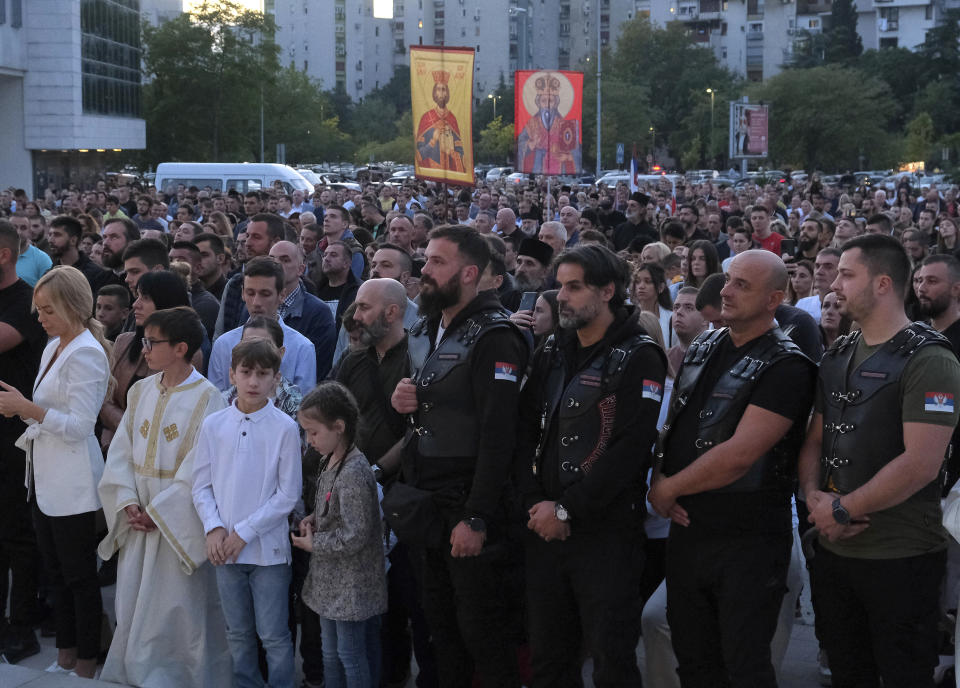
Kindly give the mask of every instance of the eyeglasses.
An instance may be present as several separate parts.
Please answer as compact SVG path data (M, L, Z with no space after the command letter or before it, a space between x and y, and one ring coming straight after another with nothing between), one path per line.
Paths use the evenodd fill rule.
M155 344L162 343L169 343L171 340L154 339L150 339L145 337L141 339L144 351L149 352L151 351Z

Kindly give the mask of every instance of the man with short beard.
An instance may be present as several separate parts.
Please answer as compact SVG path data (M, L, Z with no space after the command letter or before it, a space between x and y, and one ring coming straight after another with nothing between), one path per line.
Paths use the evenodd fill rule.
M955 353L960 357L960 263L955 256L947 254L935 254L926 258L913 277L913 288L919 303L918 316L929 321L930 325L948 339ZM942 493L945 498L960 476L960 425L954 431L945 465L945 481ZM951 547L957 546L955 542L951 542Z
M666 370L665 354L644 331L635 308L625 304L629 274L628 265L611 251L595 244L564 250L556 260L560 328L536 353L522 397L516 456L518 489L531 534L526 540L526 589L534 686L572 686L581 684L583 656L592 656L594 685L641 686L635 651L640 635L640 606L637 601L642 565L645 474L636 458L637 447L649 447L654 441Z
M490 247L475 230L460 225L435 228L426 247L420 294L421 321L410 331L409 348L416 379L402 378L391 399L395 411L409 415L414 430L403 450L402 473L405 486L432 495L433 513L413 528L404 528L385 504L385 512L400 541L410 545L421 569L422 605L434 639L440 686L466 686L476 678L484 688L519 688L520 682L515 643L519 630L508 627L512 605L503 589L503 572L511 565L505 538L510 511L506 500L513 464L520 384L527 360L527 344L491 292L479 293L479 280L490 259Z
M405 327L406 312L416 308L407 299L403 285L394 278L372 278L361 285L355 299L356 311L353 318L359 329L362 348L349 351L336 368L335 379L346 386L356 398L360 413L355 442L371 463L380 483L386 481L399 470L402 443L406 428L403 417L390 406L390 397L400 380L411 375ZM427 626L414 592L415 583L406 546L399 543L389 555L391 565L388 571L388 609L382 620L383 662L386 683L394 684L403 679L409 671L411 642L407 628L409 623L418 667L428 684L430 675L436 685L436 668Z
M139 240L141 237L139 228L135 222L125 217L119 217L105 222L103 229L103 254L102 258L104 267L113 270L115 274L121 275L123 271L123 252L131 242Z

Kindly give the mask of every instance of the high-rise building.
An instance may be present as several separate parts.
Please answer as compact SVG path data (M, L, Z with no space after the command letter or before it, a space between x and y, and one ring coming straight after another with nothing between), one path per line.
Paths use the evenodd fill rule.
M0 0L0 150L4 150L4 164L0 166L0 186L18 186L39 194L49 183L61 188L69 182L90 183L122 158L122 150L145 148L145 122L140 116L141 53L139 0Z

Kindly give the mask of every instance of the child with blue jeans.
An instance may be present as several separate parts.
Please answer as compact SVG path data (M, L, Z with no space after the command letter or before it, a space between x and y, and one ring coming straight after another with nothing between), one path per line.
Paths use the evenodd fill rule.
M302 600L320 618L325 683L327 688L368 688L379 685L379 617L387 608L386 576L382 529L376 482L368 461L354 443L359 413L356 402L348 390L338 382L328 381L322 383L303 398L297 419L305 430L308 442L324 457L318 478L314 513L301 520L298 535L291 535L295 546L311 553L310 568L302 590Z
M294 653L288 625L288 593L291 577L291 551L288 536L288 516L296 505L302 486L300 441L297 423L271 403L270 396L279 377L281 354L271 340L257 339L240 342L232 351L230 381L238 388L235 404L206 418L201 426L195 451L192 497L206 534L208 558L216 568L217 583L227 627L227 638L233 661L234 682L237 688L262 688L264 684L259 671L256 640L258 635L266 653L270 688L294 688Z

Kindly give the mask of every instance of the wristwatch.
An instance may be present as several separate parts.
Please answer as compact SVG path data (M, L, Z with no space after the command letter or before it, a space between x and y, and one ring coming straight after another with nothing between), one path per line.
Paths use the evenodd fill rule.
M839 497L832 502L832 513L836 522L841 525L848 525L851 521L851 517L848 511L842 505Z
M486 526L485 522L482 518L478 517L471 517L463 519L463 522L467 524L473 532L486 532Z
M559 522L568 523L571 517L569 512L560 502L555 502L555 516Z

